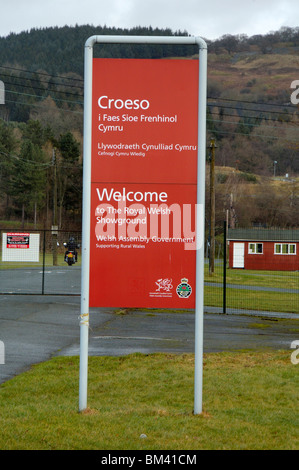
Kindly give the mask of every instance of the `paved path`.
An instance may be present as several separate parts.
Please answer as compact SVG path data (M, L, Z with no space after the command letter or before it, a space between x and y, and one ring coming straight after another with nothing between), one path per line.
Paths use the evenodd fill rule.
M0 364L0 384L27 369L32 365L58 355L79 355L79 329L80 297L71 296L1 295L0 300L0 340L5 344L5 364ZM147 353L155 352L194 353L194 313L169 313L130 311L126 314L116 314L113 309L91 309L90 316L89 355L122 355L136 352ZM204 330L204 352L246 349L289 349L292 341L299 339L299 320L277 319L270 317L244 316L235 314L223 315L211 311L205 315Z
M44 273L43 272L42 266L35 267L35 266L12 269L4 269L0 270L0 279L1 293L8 294L14 293L19 294L65 294L79 295L81 291L81 267L76 265L71 267L65 266L46 267Z

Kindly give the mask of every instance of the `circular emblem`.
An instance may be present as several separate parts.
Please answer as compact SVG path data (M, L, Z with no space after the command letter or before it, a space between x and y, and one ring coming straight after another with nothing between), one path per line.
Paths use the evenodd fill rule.
M181 278L181 283L177 286L176 290L177 294L180 298L187 298L191 295L192 291L192 289L190 285L188 283L188 279L184 278L182 280Z

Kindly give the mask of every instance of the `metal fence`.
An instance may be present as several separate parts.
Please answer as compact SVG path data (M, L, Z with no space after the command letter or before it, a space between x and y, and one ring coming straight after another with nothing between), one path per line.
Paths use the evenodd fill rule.
M215 249L215 256L213 272L210 271L211 263L209 250L206 254L204 302L206 311L229 313L233 311L242 313L253 311L270 312L299 313L299 230L255 229L247 229L227 230L224 223L223 232L217 233ZM81 232L58 231L52 232L48 230L32 231L1 230L0 294L81 295L81 250L78 248L78 262L70 268L64 260L65 247L63 245L72 235L81 246Z
M81 281L81 251L79 247L78 251L78 261L72 266L68 266L64 260L64 256L66 249L63 243L68 241L71 236L75 238L76 242L81 246L81 232L38 230L30 230L1 229L0 291L1 294L32 294L79 295L81 291L80 283Z
M233 308L241 311L248 310L266 311L270 312L299 313L299 229L266 228L260 227L247 229L240 228L228 230L227 237L228 250L226 276L226 308Z

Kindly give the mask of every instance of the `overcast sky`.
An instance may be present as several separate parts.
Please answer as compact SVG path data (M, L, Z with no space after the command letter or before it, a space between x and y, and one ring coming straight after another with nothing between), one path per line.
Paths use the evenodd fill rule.
M155 0L0 0L0 36L6 36L11 32L17 33L35 28L41 28L66 25L70 26L88 24L95 26L101 26L105 25L113 27L128 28L136 26L149 26L163 28L170 27L173 31L186 30L189 34L201 36L207 39L215 39L225 34L246 34L250 36L257 34L265 34L279 29L283 26L299 27L299 15L298 0Z

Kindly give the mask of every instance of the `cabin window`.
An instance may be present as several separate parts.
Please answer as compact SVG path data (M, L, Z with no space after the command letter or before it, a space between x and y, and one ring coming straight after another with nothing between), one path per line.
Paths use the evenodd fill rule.
M296 255L296 244L288 243L276 243L275 246L274 252L275 254L290 255Z
M263 254L263 244L261 243L249 243L249 247L248 252L250 254Z

